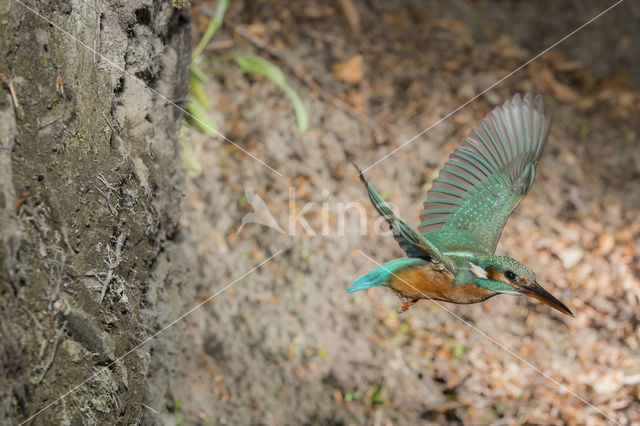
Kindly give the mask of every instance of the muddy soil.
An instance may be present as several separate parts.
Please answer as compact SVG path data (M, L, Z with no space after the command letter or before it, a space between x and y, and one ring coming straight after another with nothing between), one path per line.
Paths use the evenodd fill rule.
M542 39L550 45L609 5L595 1L578 16L553 15L554 24L543 32L533 24L549 16L550 1L526 13L513 5L500 9L490 2L355 2L357 14L345 12L338 2L280 2L234 2L208 54L214 56L229 52L256 53L279 65L302 97L311 119L310 131L299 135L289 100L267 80L220 67L212 69L208 93L220 132L274 169L276 173L224 140L212 140L191 131L189 138L204 169L202 176L188 181L185 214L181 223L185 247L196 266L197 291L193 306L233 284L186 319L187 331L176 350L179 368L168 377L166 404L148 415L157 422L199 424L604 424L608 416L623 424L640 423L640 303L639 254L640 150L638 146L640 93L629 79L628 64L638 59L630 41L639 40L638 30L616 35L616 29L595 23L504 81L442 122L431 125L535 56ZM398 314L399 301L391 292L379 288L349 295L345 288L361 274L402 253L391 237L375 234L375 214L350 162L367 167L394 150L399 150L367 171L367 176L411 224L417 224L426 187L436 171L473 125L495 106L519 92L541 92L554 111L554 121L532 191L508 222L497 251L528 263L545 287L574 310L573 319L525 297L497 296L482 304L462 306L422 301L403 314ZM252 223L238 230L244 215L253 212L244 190L248 185L261 198L284 232ZM615 55L607 69L593 69L590 40L616 40ZM607 22L621 22L630 11L624 4L611 11ZM361 203L369 220L360 229L359 208L347 203ZM511 36L509 28L532 27L526 43L522 31ZM316 87L293 76L296 69L316 82ZM194 6L197 20L211 5ZM248 41L246 33L268 45L266 49ZM305 208L306 229L295 217ZM430 130L403 147L405 143L430 126ZM273 259L256 270L251 269L273 255ZM607 54L607 44L597 54Z

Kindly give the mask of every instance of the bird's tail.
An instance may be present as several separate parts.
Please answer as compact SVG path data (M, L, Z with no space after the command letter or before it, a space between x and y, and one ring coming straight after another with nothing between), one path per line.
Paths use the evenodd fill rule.
M392 260L384 264L355 280L348 288L347 292L353 292L383 285L387 286L389 285L389 281L394 273L405 267L423 263L426 261L416 258L409 258L405 257Z

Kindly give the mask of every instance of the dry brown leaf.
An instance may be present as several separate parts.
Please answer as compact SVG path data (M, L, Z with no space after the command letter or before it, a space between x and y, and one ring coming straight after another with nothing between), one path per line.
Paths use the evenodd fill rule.
M362 56L358 54L352 57L346 61L339 63L333 64L333 71L334 77L340 80L351 84L359 82L363 78L362 63Z
M627 243L633 241L634 237L633 232L633 230L631 226L625 226L617 231L615 234L615 238L618 242L623 243Z
M461 111L453 116L453 120L455 124L462 125L470 125L475 123L475 119L474 114L470 109L466 109L466 110Z
M472 43L473 39L471 31L463 22L457 19L453 18L445 17L441 17L435 22L439 27L453 34L457 35L456 41L462 44L467 44Z
M527 58L531 55L527 50L513 43L513 42L510 36L506 34L502 34L495 42L490 45L490 51L501 56L505 58L512 59L517 59L522 60Z
M350 90L348 93L348 99L344 101L346 101L357 111L364 113L366 112L367 98L362 91L356 90Z
M605 255L609 254L615 245L615 237L611 234L603 234L598 237L598 254Z
M341 9L350 28L353 33L358 33L360 29L360 16L356 6L355 5L352 0L336 0Z
M568 86L562 83L558 82L555 78L553 74L550 69L545 69L543 73L544 78L548 80L550 86L556 99L560 101L565 102L575 101L577 98L577 93Z
M384 12L380 15L384 22L388 25L392 27L399 28L406 28L411 25L412 19L406 11L401 9L390 12Z
M450 59L452 60L447 60L442 63L442 66L445 70L450 71L457 71L461 69L463 64L461 60L459 59Z
M64 84L61 72L59 69L58 72L56 82L56 90L60 95L64 96Z
M541 91L550 89L557 100L563 102L570 102L575 101L578 97L577 93L568 86L557 81L551 69L539 64L532 63L529 73L537 88L537 89Z
M16 211L17 213L24 202L25 202L28 197L28 193L27 192L23 192L16 200Z
M581 96L577 101L577 105L579 108L584 110L592 108L595 104L596 103L596 99L594 97L590 96Z
M568 61L563 61L556 64L555 67L558 71L567 72L575 71L580 70L584 68L584 64L580 61L576 60L574 61L570 61L566 60Z
M251 24L246 27L246 31L250 34L256 36L262 36L266 34L267 30L267 28L265 24L261 23L255 23Z
M314 19L318 19L332 17L335 15L335 10L329 6L315 4L309 6L304 9L304 14L308 17Z

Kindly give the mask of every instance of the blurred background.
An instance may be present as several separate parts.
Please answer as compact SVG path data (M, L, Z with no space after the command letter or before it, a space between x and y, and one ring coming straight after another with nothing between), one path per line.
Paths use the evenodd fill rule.
M499 296L477 305L445 305L465 322L427 300L398 315L399 299L385 288L350 294L345 289L355 278L377 266L357 250L382 263L403 254L392 238L376 235L372 223L376 216L350 162L368 167L614 4L608 1L405 1L337 0L328 2L267 0L230 2L198 1L192 4L194 44L198 60L192 63L190 110L235 143L211 137L194 125L183 133L183 158L189 175L182 227L183 245L197 274L192 297L194 306L234 281L230 288L186 318L186 332L176 350L177 368L167 373L168 398L157 419L166 424L606 424L640 424L640 282L638 209L640 205L639 78L640 2L627 1L620 4L369 170L367 176L409 223L415 225L433 175L479 119L519 91L541 93L553 112L552 127L532 191L508 221L497 251L529 264L545 287L574 311L576 319L563 315L532 299ZM238 230L245 214L267 208L285 232L253 223ZM366 235L359 235L358 209L339 210L348 202L362 202L370 219ZM273 260L241 279L247 271L282 250ZM304 208L307 229L296 217ZM266 204L256 208L254 193Z

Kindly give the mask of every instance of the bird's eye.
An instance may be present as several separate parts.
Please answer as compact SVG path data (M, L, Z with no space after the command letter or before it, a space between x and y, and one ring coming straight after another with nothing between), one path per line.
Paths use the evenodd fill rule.
M516 274L513 272L509 270L507 270L504 274L506 278L512 281L516 278Z

